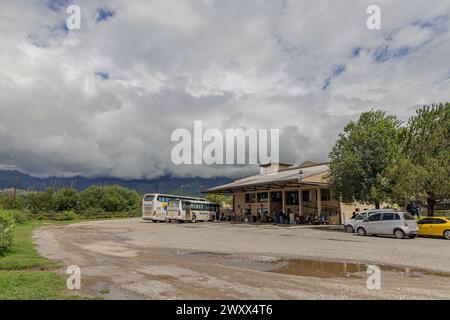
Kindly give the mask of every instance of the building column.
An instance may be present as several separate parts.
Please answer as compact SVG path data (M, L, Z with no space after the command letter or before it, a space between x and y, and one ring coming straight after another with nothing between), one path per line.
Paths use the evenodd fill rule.
M257 216L258 210L258 192L255 191L255 210L254 215ZM253 211L252 214L253 216Z
M317 189L317 206L318 214L320 217L322 208L321 197L321 191L320 187L318 188Z
M282 209L283 213L286 213L286 201L285 190L280 191L282 192Z
M302 210L302 192L300 188L299 190L299 196L298 200L299 199L298 203L299 207L299 215L301 216L303 215Z

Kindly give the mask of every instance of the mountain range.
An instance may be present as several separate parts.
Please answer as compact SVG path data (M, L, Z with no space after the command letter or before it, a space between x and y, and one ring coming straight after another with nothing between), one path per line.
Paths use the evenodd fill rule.
M131 180L127 180L116 178L101 177L97 178L87 178L79 176L73 177L56 177L40 178L29 175L16 170L0 170L0 189L6 189L13 188L17 177L19 177L18 189L33 191L41 191L50 187L57 189L65 187L72 187L81 191L93 185L119 185L136 191L140 194L149 193L165 193L183 195L200 195L202 190L231 182L233 180L225 177L203 178L182 178L167 176L159 177L154 179L142 180L137 179Z

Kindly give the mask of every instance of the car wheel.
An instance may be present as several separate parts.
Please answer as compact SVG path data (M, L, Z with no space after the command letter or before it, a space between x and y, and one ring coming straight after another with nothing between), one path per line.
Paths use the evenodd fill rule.
M448 240L450 240L450 230L446 230L444 233L444 237Z
M402 230L398 229L397 228L394 232L394 236L398 239L404 239L405 235L405 234Z
M347 225L345 228L348 233L353 233L354 232L354 228L350 225Z
M366 234L366 233L365 229L361 228L358 228L357 233L359 236L365 236Z

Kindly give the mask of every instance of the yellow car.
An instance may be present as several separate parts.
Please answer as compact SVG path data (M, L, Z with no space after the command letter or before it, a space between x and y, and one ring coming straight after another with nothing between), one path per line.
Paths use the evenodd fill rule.
M419 236L434 236L443 237L450 240L450 217L426 217L418 222L417 224L419 228Z

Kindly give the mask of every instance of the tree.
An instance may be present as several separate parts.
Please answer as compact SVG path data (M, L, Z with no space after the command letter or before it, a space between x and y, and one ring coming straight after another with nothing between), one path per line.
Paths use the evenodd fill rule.
M424 203L426 202L428 206L428 213L431 217L434 213L434 207L438 200L445 200L450 198L450 103L436 105L424 106L418 110L416 115L410 118L407 127L402 131L403 151L395 164L386 172L387 182L393 192L393 197L400 200L414 200Z
M80 196L77 190L72 188L62 188L55 194L54 198L55 210L59 212L68 211L80 211L81 201Z
M232 206L232 201L233 201L231 196L227 196L215 194L208 194L205 198L207 201L218 204L220 205L223 210L224 206Z
M27 197L27 206L29 210L33 213L46 212L52 212L56 211L55 194L54 190L52 188L48 188L42 192L31 192Z
M397 157L401 149L399 144L400 138L399 132L401 122L395 117L387 114L383 111L372 111L361 114L357 122L350 122L339 136L329 156L331 160L330 171L327 177L332 191L339 196L344 203L352 203L357 202L374 204L377 209L382 202L389 200L391 191L383 182L383 174L387 168L391 166Z
M141 199L136 192L117 185L110 186L92 186L88 188L81 193L81 199L83 204L88 208L92 208L107 212L121 212L132 211L138 209L141 203Z

